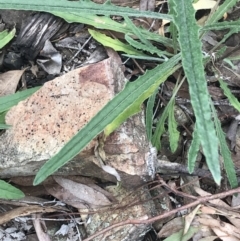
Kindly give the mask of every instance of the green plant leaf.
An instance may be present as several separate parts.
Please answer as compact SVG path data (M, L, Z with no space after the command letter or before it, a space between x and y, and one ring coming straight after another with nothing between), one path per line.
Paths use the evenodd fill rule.
M231 153L229 149L225 138L225 134L222 129L221 126L221 124L219 120L217 115L216 110L211 100L211 106L216 129L219 140L220 146L220 151L223 158L223 161L226 172L231 188L235 188L238 187L238 182L235 169L234 166L234 164L231 157Z
M211 118L211 110L209 100L209 96L204 71L201 48L201 44L198 33L199 31L195 18L195 12L193 8L191 0L173 0L176 14L174 17L174 21L179 33L179 41L182 57L182 63L189 85L189 91L192 105L196 118L197 131L210 172L211 172L216 183L220 184L221 179L220 166L218 157L218 139L214 128L214 124Z
M233 107L240 112L240 104L237 98L232 94L230 89L228 87L226 83L220 78L219 79L220 86L224 92L225 97L226 96Z
M162 113L160 118L158 122L155 130L151 140L153 146L159 151L161 147L161 144L160 139L163 134L165 131L165 122L169 114L169 107L171 103L171 99L168 104L164 109L163 113Z
M10 41L15 35L16 29L14 28L9 32L6 30L5 30L0 33L0 49L2 49L9 41L10 43Z
M175 89L174 87L173 93L170 100L169 101L167 105L164 109L163 113L162 113L160 118L157 124L156 128L154 132L154 134L151 140L153 146L157 148L157 150L160 150L161 146L161 144L160 139L162 135L165 131L165 127L164 127L166 119L168 118L172 104L173 103L175 102L175 97L178 91L182 85L185 79L184 77L183 79L179 85L176 84Z
M165 51L158 50L156 47L152 48L152 47L141 43L133 39L127 34L125 36L126 41L135 48L138 49L140 49L144 51L150 52L152 54L156 54L160 57L163 57L163 59L165 62L168 58L164 55L166 54L167 55L169 54Z
M101 111L95 116L53 157L43 165L37 174L34 181L34 185L39 184L58 169L69 161L81 151L88 143L108 126L108 130L107 133L111 133L115 129L125 120L130 116L141 110L141 103L150 96L151 96L157 87L170 75L176 71L180 66L178 63L180 59L180 55L176 55L168 61L160 65L154 69L146 72L143 76L139 77L136 81L127 83L124 89L105 105Z
M156 12L144 11L139 11L131 8L125 7L120 7L115 5L109 4L97 4L89 0L74 1L60 0L55 1L43 0L37 0L33 1L29 0L10 0L12 1L6 0L0 0L1 9L27 10L34 11L52 12L56 11L57 12L73 13L80 14L84 17L85 15L92 14L97 14L109 16L112 15L128 16L139 17L144 17L161 19L172 20L172 17L166 14L161 14Z
M158 88L156 88L155 92L150 96L147 102L146 112L145 117L146 115L146 130L147 136L149 141L151 141L152 135L152 130L154 114L153 111L156 95L158 92Z
M19 199L24 197L25 196L23 192L20 190L9 184L2 180L0 180L0 198L5 199Z
M141 43L135 40L129 36L129 32L125 37L126 41L134 47L142 50L147 51L153 54L155 53L160 57L164 57L165 61L166 60L169 58L165 57L165 54L168 54L168 52L159 50L159 49L152 44L145 36L147 36L147 35L142 33L139 28L138 29L126 15L124 18L126 23L130 28L135 36L141 41Z
M194 227L190 227L188 231L184 236L183 234L183 230L181 230L177 232L172 234L172 235L162 241L186 241L190 240L193 236L199 229L200 228Z
M113 48L116 51L120 51L124 52L128 54L137 55L144 55L142 52L138 51L129 45L123 43L117 39L114 39L94 30L88 29L90 30L88 30L92 37L103 45L109 47Z
M175 119L174 113L174 109L175 101L172 101L170 105L168 117L168 127L169 139L171 152L175 152L178 146L178 143L180 135L179 131L177 129L177 123Z
M239 31L240 29L240 20L235 20L237 21L227 21L219 22L212 24L207 25L202 27L201 30L202 31L219 30L232 29L236 29L234 30Z
M224 14L234 6L235 6L238 1L239 0L226 0L228 1L224 1L223 4L220 5L217 9L215 13L207 20L206 25L206 26L210 24L212 24L216 22L223 17Z
M195 126L192 136L193 137L188 153L188 170L190 174L193 173L195 166L197 155L200 148L200 141L197 131L196 127Z
M171 34L173 41L173 46L174 52L176 55L178 48L177 35L178 35L176 26L175 25L173 21L171 21L170 24L169 30ZM173 4L173 0L169 0L168 2L169 10L169 14L173 16L176 14L174 7L173 9L174 2Z
M65 12L50 12L56 16L63 18L68 22L70 23L75 22L87 24L99 29L105 29L112 30L118 32L127 34L128 33L133 33L132 29L124 22L122 23L117 22L113 20L109 17L101 16L87 14L81 15L83 14L76 14ZM147 31L146 29L138 28L138 32L139 30L148 40L152 40L161 43L165 46L173 47L172 46L172 40L155 33Z
M21 101L25 99L30 96L39 89L40 89L40 87L37 87L33 88L17 92L17 93L1 97L0 98L0 113L10 109L13 106L17 104Z
M163 62L166 60L162 58L158 58L149 56L139 56L133 55L123 54L121 55L129 58L140 59L142 59L152 61Z
M8 129L12 126L6 124L0 123L0 129Z

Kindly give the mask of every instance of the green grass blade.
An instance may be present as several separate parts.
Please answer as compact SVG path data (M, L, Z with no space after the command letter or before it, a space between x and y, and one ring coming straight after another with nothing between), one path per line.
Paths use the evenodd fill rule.
M25 196L24 193L20 190L11 185L6 182L2 180L0 180L0 198L5 199L19 199L24 197Z
M0 32L0 41L5 38L8 34L8 30L6 28L4 31Z
M175 99L176 95L183 83L185 79L184 77L179 85L176 84L175 88L174 88L172 96L167 105L164 109L163 113L162 113L160 118L158 122L152 138L151 141L153 146L157 148L157 150L160 150L161 146L161 144L160 139L162 135L165 131L165 127L164 126L165 122L169 115L171 106L175 101Z
M17 104L18 104L18 102L23 100L30 96L40 88L41 87L36 87L34 88L33 88L18 92L14 94L9 95L1 97L0 98L0 113L10 109L13 106Z
M135 26L130 19L126 16L124 18L126 23L130 28L135 36L142 42L140 43L132 39L129 35L129 34L130 33L126 34L125 38L128 42L130 44L134 47L138 49L143 49L141 50L147 51L153 54L155 53L160 57L164 57L166 61L168 59L163 55L167 53L166 51L162 51L160 50L156 47L147 39L147 35L142 33L140 29Z
M43 165L37 174L34 181L34 185L39 184L58 169L69 161L81 151L88 143L108 126L109 128L108 133L109 133L116 128L125 120L130 116L137 112L141 109L141 103L152 95L155 90L159 85L162 82L178 68L181 66L178 63L181 57L177 55L168 61L150 71L148 71L142 76L134 82L128 82L123 90L110 101L103 108L98 114L91 119L88 124L83 127L59 152Z
M213 15L207 20L206 25L207 26L208 24L212 24L216 22L223 17L224 14L234 6L235 6L238 1L239 0L227 0L222 3L224 4L221 4Z
M220 151L223 158L223 161L226 173L230 184L231 188L235 188L238 187L238 182L235 169L234 166L234 164L231 157L231 153L229 149L225 138L225 134L222 129L221 126L221 124L217 116L217 114L213 104L211 100L211 106L213 114L215 125L217 133L219 139L220 147Z
M149 141L151 141L152 135L152 130L154 114L153 110L155 101L156 95L158 92L158 88L157 88L154 93L150 96L147 102L146 113L146 130L147 136Z
M240 112L240 104L237 98L232 94L230 89L228 87L226 83L220 78L219 79L220 86L223 91L225 96L226 96L233 107Z
M170 105L168 119L168 127L169 139L171 152L175 152L178 146L178 143L180 135L179 131L177 129L178 126L176 120L175 121L174 111L175 101L172 101Z
M195 126L193 133L193 137L192 142L189 149L188 154L188 169L190 174L193 173L195 166L197 155L200 148L200 141L197 131L196 127Z
M165 62L165 59L161 58L159 58L148 56L139 56L133 55L123 54L121 55L129 58L140 59L152 61L159 62Z
M191 240L191 239L194 235L194 234L198 232L199 228L197 227L190 227L187 233L185 234L183 234L183 229L182 229L179 231L170 235L169 237L163 240L164 241L186 241Z
M162 113L160 118L158 122L155 130L151 140L153 146L159 151L161 148L161 144L160 139L162 135L165 131L165 122L169 114L169 107L171 103L171 99L168 104L164 109L163 113Z
M113 48L116 51L120 51L124 52L128 54L137 55L144 55L142 52L138 51L129 45L123 43L117 39L114 39L94 30L88 29L90 30L88 30L92 37L103 45L109 47Z
M173 46L174 52L175 54L177 53L178 45L177 38L178 32L177 34L177 29L173 21L171 21L170 24L169 30L171 34L173 41ZM169 0L168 2L169 10L169 14L173 16L176 14L175 9L173 7L174 3L173 5L173 0Z
M11 126L3 123L0 123L0 129L9 129Z
M16 30L14 27L9 33L7 30L4 30L4 31L0 33L0 49L1 49L9 42L10 42L11 39L15 36Z
M240 20L235 20L237 21L229 21L219 22L212 24L207 25L202 27L201 30L202 31L219 30L232 29L236 29L234 30L239 31L240 27Z
M82 23L93 26L96 28L101 29L106 29L127 34L128 33L133 33L132 29L125 23L119 23L113 20L109 17L86 14L82 15L82 14L63 12L50 12L55 15L62 18L66 21L70 23L75 22ZM168 38L161 36L160 35L141 28L138 28L138 32L139 31L144 35L145 35L148 40L152 40L161 43L165 46L173 47L172 46L172 40Z
M130 29L132 29L133 34L138 37L139 40L144 44L152 48L154 48L154 47L150 41L148 41L146 37L147 35L142 34L142 33L139 28L138 29L126 15L124 18L126 25L128 25Z
M166 51L162 51L153 46L153 47L146 45L133 39L127 34L125 36L125 40L131 45L135 48L138 49L140 49L144 51L150 52L152 54L156 54L160 57L163 57L165 61L168 59L168 58L164 55L168 53Z
M179 42L181 49L183 68L189 84L189 94L190 92L192 106L196 117L196 125L198 134L209 169L211 172L216 183L220 185L221 178L220 167L218 159L218 139L214 128L214 124L211 118L211 110L209 100L209 96L204 71L200 40L198 35L199 29L196 23L195 16L195 12L193 8L191 0L173 0L176 14L173 18L179 33Z
M142 89L142 93L139 92L139 96L136 96L126 108L126 109L121 112L119 112L119 114L109 125L108 124L104 130L105 136L107 136L120 126L120 124L124 121L130 116L135 114L141 111L141 103L142 103L153 94L156 88L167 79L167 77L175 72L180 66L181 65L175 65L171 69L165 68L169 70L165 72L163 71L161 75L157 81L153 85L149 86L149 88ZM130 82L127 84L125 88L129 85L130 85ZM134 88L132 84L133 89L131 90L134 91ZM130 87L129 89L129 95L130 93ZM172 58L172 59L176 57L176 56ZM145 76L146 78L146 73Z
M22 1L16 0L0 0L1 9L27 10L34 11L52 12L55 11L68 13L72 13L81 14L84 18L84 15L92 14L107 15L105 16L116 15L125 16L140 17L144 17L162 19L172 20L172 16L165 14L161 14L156 12L144 11L139 11L131 8L125 7L120 7L109 3L107 4L97 4L89 0L74 1L60 0L55 1L43 0L20 0Z

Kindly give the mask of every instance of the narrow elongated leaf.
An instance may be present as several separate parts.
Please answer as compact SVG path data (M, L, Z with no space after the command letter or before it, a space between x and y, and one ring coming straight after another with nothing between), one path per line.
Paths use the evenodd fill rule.
M163 55L168 53L160 50L156 47L147 39L146 34L145 35L141 32L139 28L138 29L126 15L124 18L126 23L130 28L134 34L141 42L141 43L138 42L132 39L129 35L130 34L126 34L125 39L133 46L138 49L146 50L147 51L153 54L155 53L160 57L164 57L166 61L168 59Z
M4 30L4 31L0 33L0 49L4 47L9 41L10 43L10 40L14 37L16 30L14 27L9 33L7 30Z
M193 133L193 137L191 145L188 152L188 170L190 174L193 173L195 166L197 155L200 148L200 140L197 132L197 128L195 126Z
M173 46L174 52L176 55L177 51L178 44L177 39L177 29L173 21L169 23L171 24L170 25L169 30L171 34L173 41ZM173 7L174 3L173 5L173 0L169 0L168 2L169 10L169 14L171 15L175 15L176 13L174 8Z
M0 129L8 129L12 126L6 124L0 123Z
M99 29L106 29L127 34L128 33L133 33L132 29L124 22L122 23L117 22L113 20L109 17L101 16L86 14L82 15L82 14L63 12L50 12L53 14L60 17L66 19L64 20L70 23L75 22L82 23L93 26ZM172 47L172 40L155 33L147 31L146 29L138 28L138 32L139 30L147 39L157 41L155 42L161 43L166 46Z
M141 59L158 62L164 62L165 60L166 59L160 58L159 58L148 56L138 56L134 55L122 54L122 56L125 56L129 58Z
M193 235L200 229L195 227L190 227L188 231L184 236L183 234L183 230L181 230L177 232L172 234L172 235L162 241L186 241L190 240Z
M211 110L209 100L209 96L204 71L201 48L201 43L198 36L199 29L196 23L195 16L195 12L192 6L192 0L173 0L175 7L175 12L177 13L173 18L179 33L179 43L181 48L183 68L189 84L189 91L190 93L192 106L196 117L196 125L198 134L208 166L216 183L220 184L221 177L220 170L220 166L218 158L218 139L214 128L214 124L211 118Z
M173 91L173 92L172 96L167 105L164 109L163 113L162 113L160 118L158 122L153 136L151 142L152 140L152 145L158 149L156 150L160 150L161 146L161 144L160 139L162 135L165 131L165 127L164 126L165 122L169 115L170 109L172 105L175 101L175 97L180 88L183 83L185 79L184 77L183 79L179 85L178 86L176 85Z
M143 50L144 51L150 52L152 54L156 54L160 57L163 57L165 62L168 58L164 55L168 53L166 51L162 51L153 46L155 48L152 48L152 47L141 43L133 39L127 34L126 36L125 34L125 38L128 43L134 47L134 48Z
M174 113L174 109L175 101L173 101L170 105L168 119L168 130L169 136L170 148L172 152L175 152L178 146L178 143L180 134L178 130L177 129L177 123L175 119Z
M223 4L221 4L213 15L207 20L206 25L207 26L208 24L212 24L216 22L223 17L224 13L225 13L233 7L238 1L239 0L226 0L228 1L224 1Z
M240 104L237 98L232 94L230 89L228 87L226 83L220 78L219 80L220 86L224 92L225 96L226 96L233 107L240 112Z
M158 122L151 141L153 146L156 147L157 150L160 150L161 146L161 144L160 139L162 135L165 131L165 122L168 116L169 112L169 107L171 103L171 99L168 104L164 109L163 113L162 113L160 118Z
M20 101L25 99L31 95L39 89L41 87L37 87L33 88L18 92L14 94L1 97L0 98L0 113L5 111L9 109L13 106L17 104Z
M94 30L89 29L89 32L93 38L102 44L102 45L113 48L116 51L120 51L124 52L128 54L137 55L144 55L142 52L138 51L129 45L123 43L117 39L114 39Z
M134 35L138 37L138 38L143 44L147 45L152 48L154 48L154 47L151 42L147 40L146 36L143 34L142 33L139 28L138 29L126 15L124 18L126 23L130 28L134 34Z
M225 138L225 134L222 129L221 126L221 124L219 120L217 115L216 110L211 100L211 106L213 114L215 125L217 133L219 139L220 147L220 151L223 158L223 162L231 188L235 188L238 187L238 182L234 165L233 161L231 157L231 153L229 149Z
M219 22L212 24L207 25L202 27L201 30L202 31L217 30L234 29L235 29L239 31L240 27L240 20L235 20L237 21L229 21Z
M23 192L20 190L9 184L2 180L0 180L0 198L5 199L19 199L24 197L25 196Z
M140 111L142 102L150 96L151 96L160 83L162 82L181 65L176 65L180 59L180 55L176 55L168 61L150 71L147 71L146 74L134 82L128 82L123 90L110 101L103 108L98 114L91 119L88 124L83 127L58 153L43 165L37 174L34 181L34 185L36 185L43 181L43 180L69 161L81 151L89 142L109 125L109 133L116 128L125 120L130 116Z
M55 1L43 0L33 0L35 1L27 0L0 0L1 9L27 10L34 11L52 12L55 11L61 12L70 13L82 14L82 16L90 14L97 14L109 16L119 14L117 15L124 16L145 17L152 18L172 20L171 16L154 12L146 11L139 11L131 8L125 7L121 7L114 5L110 4L109 2L105 4L97 4L89 0L74 1L60 0Z
M146 129L148 140L151 141L152 135L152 130L154 114L153 111L156 95L158 92L158 87L155 91L150 97L147 102L146 113Z

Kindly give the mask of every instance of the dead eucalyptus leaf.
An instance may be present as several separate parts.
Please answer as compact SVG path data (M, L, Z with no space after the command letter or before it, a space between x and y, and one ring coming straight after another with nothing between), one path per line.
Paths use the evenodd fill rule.
M93 188L86 185L82 184L60 177L54 177L55 181L60 185L67 190L76 197L82 200L83 202L88 204L92 206L103 206L110 205L111 203L106 197L106 196L97 190Z
M15 92L20 79L25 70L25 69L21 70L14 70L6 72L2 74L0 74L0 96L6 96L4 95L14 94Z

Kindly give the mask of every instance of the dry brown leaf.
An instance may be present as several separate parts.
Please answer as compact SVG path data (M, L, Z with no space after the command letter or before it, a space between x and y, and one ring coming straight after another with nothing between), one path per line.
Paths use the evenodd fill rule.
M217 236L209 236L204 238L203 238L198 241L212 241L216 240Z
M184 221L182 217L179 217L175 218L165 224L161 229L158 234L159 239L160 238L165 237L169 237L170 235L183 229L184 225Z
M233 237L234 239L240 237L240 230L230 224L213 218L209 216L207 218L197 217L197 220L200 224L211 227L214 232L223 240L224 237ZM240 239L236 239L237 240L239 240Z
M73 195L78 198L82 200L82 202L89 204L92 207L106 206L111 204L111 203L107 197L98 190L95 189L86 185L82 184L60 177L54 177L55 181L60 185L67 190Z
M212 228L213 230L222 241L239 241L239 239L235 237L228 234L229 233L224 232L221 230L217 228Z
M14 70L6 72L2 74L0 74L0 96L6 96L4 95L14 94L16 90L18 83L21 77L25 70L25 69L21 70Z
M214 208L205 206L202 206L201 208L201 212L205 214L216 214L216 210Z
M198 211L201 206L202 205L198 205L192 212L185 216L185 221L184 230L183 234L185 235L188 231L190 226L192 223L192 222L196 215Z
M240 229L240 224L239 220L240 218L240 214L234 211L234 209L228 205L223 201L219 199L213 199L215 200L210 200L209 203L211 203L217 206L219 208L216 208L217 212L223 216L224 216L236 227ZM205 191L198 187L194 187L194 189L200 196L204 196L211 195L211 194ZM233 211L230 210L232 209Z
M1 225L17 217L26 216L35 213L49 213L59 211L59 209L51 207L46 207L34 206L34 205L32 206L22 207L16 208L10 211L4 213L0 215L0 225Z
M44 185L48 193L53 196L65 203L79 209L86 209L87 207L86 205L82 203L82 199L78 198L74 195L70 193L67 189L64 188L57 183L49 185Z
M46 232L47 228L45 223L44 220L41 220L42 215L40 214L34 214L32 215L33 219L33 224L39 241L51 241L51 240L48 233Z

